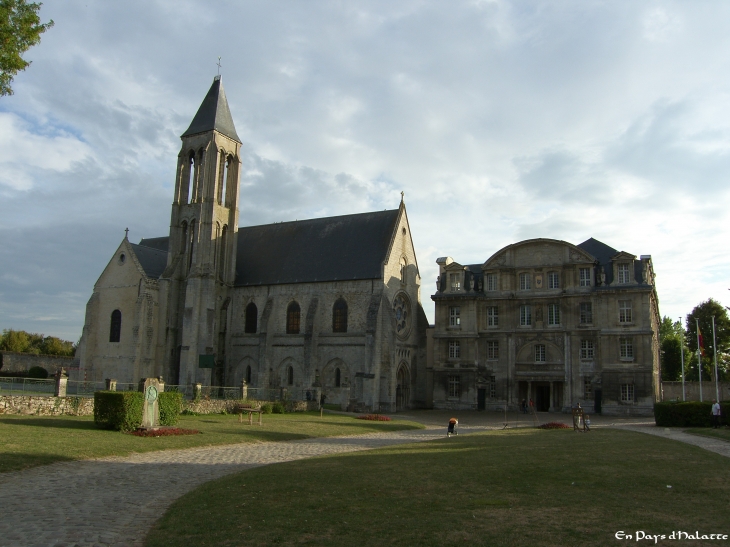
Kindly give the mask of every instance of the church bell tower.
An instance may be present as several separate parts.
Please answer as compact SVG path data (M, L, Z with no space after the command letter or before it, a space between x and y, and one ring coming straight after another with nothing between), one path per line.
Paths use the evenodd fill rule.
M163 277L169 281L168 312L167 354L170 358L169 383L186 384L197 382L213 384L225 355L225 333L229 303L228 293L234 282L238 220L240 153L241 142L235 128L220 76L216 76L188 129L181 135L182 145L179 153L170 228L167 269Z

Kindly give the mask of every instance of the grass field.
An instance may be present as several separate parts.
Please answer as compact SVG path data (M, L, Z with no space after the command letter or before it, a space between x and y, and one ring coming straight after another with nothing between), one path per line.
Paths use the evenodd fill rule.
M153 529L146 540L146 547L190 545L201 546L319 545L374 546L539 546L654 545L654 541L616 540L615 532L669 534L674 530L730 533L730 466L727 458L689 445L649 435L610 429L596 429L587 435L564 430L546 431L526 429L463 435L449 439L261 467L206 484L179 499ZM711 544L673 541L668 544Z
M137 452L250 442L275 441L420 428L419 424L404 421L378 422L360 420L347 416L326 414L321 419L318 413L271 414L263 417L264 426L240 424L236 415L181 416L179 427L199 430L202 434L195 435L152 438L142 438L96 427L91 417L56 417L6 416L0 417L0 472L7 472L67 460L73 460L116 455L122 456Z
M687 433L704 436L716 438L728 441L730 441L730 428L726 427L716 429L710 428L699 428L685 429L684 431Z

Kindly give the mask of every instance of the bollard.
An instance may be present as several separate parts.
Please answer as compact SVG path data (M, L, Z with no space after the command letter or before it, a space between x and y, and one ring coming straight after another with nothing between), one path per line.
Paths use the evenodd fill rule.
M64 368L59 368L55 376L55 380L54 397L66 397L67 389L68 375Z
M248 397L247 394L248 387L245 379L243 379L241 385L241 389L240 396L241 400L247 400Z

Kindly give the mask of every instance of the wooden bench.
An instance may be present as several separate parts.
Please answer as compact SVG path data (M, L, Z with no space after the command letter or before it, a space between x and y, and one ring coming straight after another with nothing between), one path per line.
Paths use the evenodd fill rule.
M239 415L238 423L243 423L243 414L246 413L248 414L248 425L253 425L253 415L258 413L258 425L262 425L262 410L259 408L255 408L242 405L238 405L233 408L233 411Z

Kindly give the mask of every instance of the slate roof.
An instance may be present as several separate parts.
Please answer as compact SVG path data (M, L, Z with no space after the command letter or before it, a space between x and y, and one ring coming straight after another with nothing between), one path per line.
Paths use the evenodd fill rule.
M143 239L139 245L130 244L147 277L156 279L160 277L167 265L167 244L164 250L143 245L143 241L151 241ZM163 239L167 240L169 238L154 238L158 240Z
M382 264L386 258L398 219L399 209L382 211L239 228L238 237L235 286L241 286L370 279L382 278ZM138 248L147 246L150 252L165 256L164 263L155 277L160 276L166 264L167 237L141 239L140 245L133 245L136 253Z
M602 266L605 274L607 284L613 283L613 269L611 265L611 258L620 252L617 250L591 237L590 239L576 246L590 254L596 258L600 266ZM643 279L643 263L639 260L634 261L634 278L638 283L642 283L646 280Z
M237 134L220 76L217 76L214 80L212 85L200 106L189 127L180 137L184 137L213 130L216 130L222 134L240 143L241 141Z

